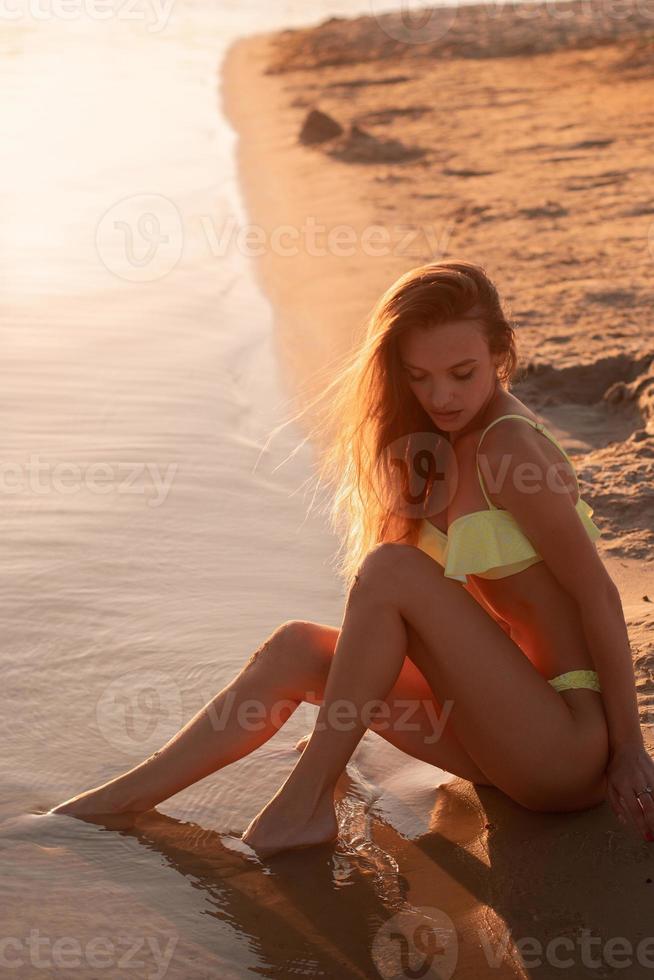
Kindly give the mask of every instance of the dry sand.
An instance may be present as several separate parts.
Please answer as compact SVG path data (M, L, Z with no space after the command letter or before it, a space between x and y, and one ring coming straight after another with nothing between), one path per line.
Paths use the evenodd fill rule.
M598 4L569 3L489 12L484 6L441 12L429 43L415 43L396 15L329 20L317 27L243 39L230 49L224 65L224 106L239 136L239 162L250 221L264 232L268 245L256 259L256 269L275 310L280 363L301 407L322 388L331 364L362 338L365 320L376 299L400 274L433 258L464 258L480 263L497 283L517 330L522 372L512 390L544 418L576 462L582 492L602 533L598 548L621 592L634 658L641 719L648 749L654 751L649 715L654 689L653 617L654 585L654 377L651 280L654 269L654 199L652 194L654 10L621 4L621 17ZM582 961L579 943L585 929L602 938L627 937L634 949L628 976L651 975L635 954L636 943L652 933L649 911L654 880L654 850L619 825L608 805L577 814L536 815L511 804L504 795L456 779L440 792L432 817L433 832L396 855L414 905L448 909L462 940L456 977L478 974L527 976L516 953L501 970L489 970L480 936L535 937L544 944L555 935L574 939L574 976L608 976L614 969ZM340 134L313 146L299 140L307 115L316 108L340 125ZM560 976L562 967L545 960L537 976ZM386 238L366 238L376 226Z

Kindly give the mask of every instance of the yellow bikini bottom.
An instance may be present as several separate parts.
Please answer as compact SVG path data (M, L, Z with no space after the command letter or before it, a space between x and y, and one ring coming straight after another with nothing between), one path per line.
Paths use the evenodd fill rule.
M593 690L601 692L597 671L585 669L577 669L560 674L548 681L557 691L580 688Z

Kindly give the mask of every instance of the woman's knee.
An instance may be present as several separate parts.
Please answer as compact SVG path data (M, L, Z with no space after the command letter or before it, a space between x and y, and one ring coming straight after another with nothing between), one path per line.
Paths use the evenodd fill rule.
M304 676L311 678L322 678L327 676L339 630L304 620L293 620L283 623L270 637L271 656L281 668L293 671L301 670Z
M400 543L384 542L377 545L366 554L355 575L348 597L348 603L354 597L359 597L365 595L371 595L377 598L387 594L394 594L393 585L395 576L400 574L400 561L410 546Z

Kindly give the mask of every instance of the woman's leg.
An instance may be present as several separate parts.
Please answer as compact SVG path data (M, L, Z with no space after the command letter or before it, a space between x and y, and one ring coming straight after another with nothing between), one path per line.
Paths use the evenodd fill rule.
M400 668L406 649L406 629L409 622L422 638L425 652L416 663L437 697L448 697L455 734L491 783L528 808L563 811L596 805L601 797L606 760L605 731L593 723L582 724L568 705L537 671L517 645L466 591L444 577L438 565L418 549L399 544L384 544L366 557L350 594L323 701L315 727L298 762L281 788L249 825L242 838L256 850L265 854L334 838L333 796L335 783L366 728L365 706L372 699L386 699ZM350 725L340 723L349 715Z
M371 702L367 727L410 756L435 766L478 785L494 785L472 759L454 732L450 722L451 702L438 700L417 663L425 663L429 653L417 632L405 621L408 640L405 657L398 678L386 697L376 704ZM306 644L321 651L329 663L325 673L324 691L341 631L337 628L304 621L303 626L306 633ZM296 743L296 748L303 751L311 737L311 732ZM316 703L320 706L325 698L323 693ZM329 743L326 747L328 752L332 750ZM371 710L376 706L378 711Z
M172 739L146 760L112 780L61 803L49 812L77 816L143 812L202 778L251 753L275 734L302 701L321 706L341 630L304 620L285 623L258 648L236 677L196 714ZM448 726L440 724L444 713L421 672L410 659L425 650L417 634L407 625L409 641L402 669L388 697L382 717L371 718L369 728L408 754L479 784L489 783ZM256 725L248 724L248 717L260 719ZM327 756L333 747L328 743L324 748Z
M60 804L49 812L78 816L117 813L137 813L147 810L193 783L250 753L273 736L304 699L302 692L312 695L316 682L322 683L317 675L319 656L304 643L305 633L294 621L282 625L257 649L237 676L210 701L177 733L161 748L137 766L94 789L82 793Z
M390 603L377 601L374 590L362 588L358 574L348 596L344 618L336 646L322 704L309 740L293 770L275 795L246 828L242 839L262 855L271 854L290 847L303 847L332 840L337 836L338 826L334 810L334 788L352 753L366 730L374 703L385 699L398 679L407 651L407 628L397 610Z

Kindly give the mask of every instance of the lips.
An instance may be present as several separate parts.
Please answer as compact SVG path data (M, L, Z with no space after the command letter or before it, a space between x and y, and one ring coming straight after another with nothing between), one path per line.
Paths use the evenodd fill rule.
M453 416L459 413L460 409L455 411L449 412L434 412L437 416L446 418L447 417Z

